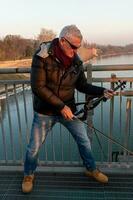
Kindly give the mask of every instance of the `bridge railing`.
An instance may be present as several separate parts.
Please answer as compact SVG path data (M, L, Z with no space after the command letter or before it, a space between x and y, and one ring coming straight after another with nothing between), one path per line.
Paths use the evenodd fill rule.
M87 63L84 66L87 74L88 82L97 85L109 88L113 88L117 80L127 80L127 94L118 92L115 97L105 103L102 102L98 107L88 113L87 125L88 135L92 143L92 149L96 160L99 165L116 166L132 166L133 159L129 152L128 152L119 145L121 144L131 151L133 151L133 147L132 143L133 139L132 106L132 88L133 76L129 77L132 72L133 74L133 65L124 65L94 66ZM33 114L32 101L33 101L29 78L30 68L4 68L0 69L0 149L0 165L17 165L22 166L24 160L26 148L29 140L31 126ZM48 135L45 143L42 147L39 157L39 164L51 167L57 167L61 166L66 167L82 167L82 163L76 144L68 131L63 126L56 124L52 131ZM108 76L100 77L92 73L99 72L102 72L106 72L110 71L114 73ZM114 76L115 71L129 71L129 76ZM8 76L13 74L18 75L18 78L2 79L1 75L8 74ZM86 96L76 92L75 98L79 101L83 101ZM109 139L107 137L113 138L120 144L115 144ZM26 77L22 79L19 78L22 73ZM91 128L92 126L99 130L99 132ZM105 134L106 138L102 136L101 132Z

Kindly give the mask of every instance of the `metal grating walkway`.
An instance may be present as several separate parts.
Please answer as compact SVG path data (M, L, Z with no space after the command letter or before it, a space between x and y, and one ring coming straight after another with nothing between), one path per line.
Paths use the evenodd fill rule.
M34 186L34 190L29 194L23 194L21 191L21 183L23 176L23 172L11 172L0 172L0 200L57 200L67 200L65 199L74 200L129 200L133 200L133 174L109 174L109 183L106 185L98 183L90 178L90 179L86 177L83 173L58 173L36 172L36 178Z

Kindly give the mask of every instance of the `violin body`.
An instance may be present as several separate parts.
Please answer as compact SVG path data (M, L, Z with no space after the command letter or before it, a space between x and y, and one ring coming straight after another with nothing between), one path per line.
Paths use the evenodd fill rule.
M103 95L104 96L97 97L98 98L92 97L89 96L88 100L85 102L78 103L75 105L79 105L84 104L84 108L83 108L75 113L75 116L79 118L79 119L83 121L86 120L87 116L87 111L91 110L98 106L102 100L103 101L106 102L108 99ZM120 87L121 91L124 87L125 89L126 81L120 81L116 82L117 86L113 89L113 91L117 91Z

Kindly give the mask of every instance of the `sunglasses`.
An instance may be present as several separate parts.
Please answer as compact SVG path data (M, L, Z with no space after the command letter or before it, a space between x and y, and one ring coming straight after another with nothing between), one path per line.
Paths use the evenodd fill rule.
M69 42L64 36L63 38L70 46L73 50L75 50L79 48L81 46L77 47Z

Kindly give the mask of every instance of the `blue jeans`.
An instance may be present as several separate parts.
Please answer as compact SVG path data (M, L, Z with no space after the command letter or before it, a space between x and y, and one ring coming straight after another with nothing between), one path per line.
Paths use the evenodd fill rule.
M34 115L31 132L31 135L29 143L27 147L26 157L24 165L24 174L27 175L33 174L37 167L38 155L40 148L44 142L48 133L55 124L56 122L60 122L63 125L69 130L76 142L77 143L81 158L82 158L84 166L89 170L93 170L97 168L96 167L95 161L92 155L90 141L87 135L87 133L84 124L77 119L71 120L73 121L67 120L66 120L61 116L53 116L43 115L36 112L35 111Z

